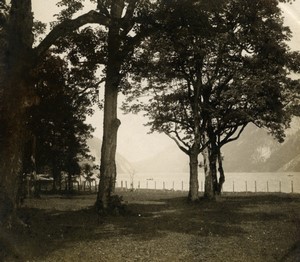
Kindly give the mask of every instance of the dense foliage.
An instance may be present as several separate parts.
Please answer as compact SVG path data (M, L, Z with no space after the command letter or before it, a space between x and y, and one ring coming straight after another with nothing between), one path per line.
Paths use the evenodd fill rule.
M74 175L80 173L80 163L85 158L90 158L87 143L87 139L91 137L92 127L85 123L86 116L92 113L92 109L93 93L81 92L82 87L77 85L80 79L81 75L77 74L72 74L72 70L69 69L65 61L56 56L48 56L36 71L36 76L37 82L36 87L36 91L40 99L40 103L30 110L29 126L32 134L36 140L35 156L36 166L36 171L40 173L51 172L55 179L59 179L61 171L65 171L69 174ZM87 81L93 81L90 77ZM26 155L27 159L31 156Z
M221 167L220 148L225 144L238 138L248 123L253 123L259 127L267 128L279 141L283 141L284 135L284 129L289 123L292 115L291 108L297 108L299 101L292 93L299 94L299 81L291 79L290 72L299 72L300 54L289 50L287 43L291 35L290 29L284 26L278 1L217 1L179 1L167 2L169 12L165 15L164 24L164 30L155 35L146 42L136 57L136 73L147 80L146 87L133 89L128 102L134 101L138 96L149 96L145 103L139 101L132 106L123 106L128 111L136 111L143 110L150 119L149 124L153 131L163 132L172 138L183 151L189 155L202 152L207 148L209 157L204 163L207 163L206 170L216 170L216 160L218 156Z
M61 0L56 3L62 10L47 34L37 41L34 37L46 28L42 23L34 23L30 0L11 0L8 6L1 0L0 5L0 103L0 213L5 224L10 224L15 214L19 176L21 172L24 145L28 138L28 123L33 121L32 128L43 144L40 162L49 157L43 150L48 149L60 157L52 161L57 169L69 169L69 173L75 173L78 153L85 154L84 139L91 129L82 124L91 102L97 94L96 87L105 80L103 143L101 151L100 182L97 203L99 209L107 209L116 180L116 165L115 160L118 128L120 124L117 114L118 94L121 89L126 94L130 92L130 80L146 78L149 85L143 89L133 90L133 97L151 93L150 105L138 105L133 108L146 110L153 129L170 135L191 158L193 198L197 198L197 178L198 154L205 149L210 149L207 155L212 156L214 146L219 152L221 146L241 131L248 122L267 128L279 139L283 138L283 126L289 123L290 115L298 112L293 93L299 93L299 83L288 76L291 71L299 71L299 54L289 52L286 42L290 36L289 28L284 28L278 2L293 2L286 0L255 0L251 1L233 0L192 1L184 0L113 0L92 0L95 9L81 15L77 14L84 8L84 0ZM101 71L101 79L94 79L95 73ZM47 131L39 129L42 125L47 126ZM41 111L31 111L39 106ZM98 26L89 27L90 23ZM27 117L32 115L32 121Z

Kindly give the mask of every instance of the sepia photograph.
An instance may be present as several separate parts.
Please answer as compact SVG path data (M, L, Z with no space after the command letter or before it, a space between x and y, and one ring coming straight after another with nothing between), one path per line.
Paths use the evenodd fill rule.
M192 262L300 262L300 0L0 0L0 262Z

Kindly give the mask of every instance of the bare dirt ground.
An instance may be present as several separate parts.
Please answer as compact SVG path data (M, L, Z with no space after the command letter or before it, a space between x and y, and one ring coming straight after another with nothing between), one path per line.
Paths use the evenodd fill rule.
M117 192L125 197L127 214L101 217L100 221L93 208L96 194L85 195L61 196L42 195L41 199L28 199L20 212L22 219L31 226L20 231L2 232L0 238L0 249L3 261L49 261L53 262L64 261L68 262L87 261L188 261L300 261L300 195L282 194L233 194L221 196L216 202L209 202L202 200L195 204L188 204L185 192L143 190L132 192Z

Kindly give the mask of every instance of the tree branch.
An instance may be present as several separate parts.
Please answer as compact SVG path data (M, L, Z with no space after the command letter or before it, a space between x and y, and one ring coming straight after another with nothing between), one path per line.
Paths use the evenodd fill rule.
M179 141L169 133L165 131L164 132L165 134L173 140L176 144L185 154L189 154L189 150L185 148L185 147L181 145Z
M109 18L93 10L76 18L71 20L66 20L54 27L52 31L48 34L38 46L34 49L36 53L37 57L39 57L44 54L59 37L62 37L72 31L73 31L86 24L92 23L101 25L106 26L108 26L110 22Z
M224 138L222 142L221 140L221 144L220 147L228 143L236 140L239 139L240 136L244 130L247 125L248 124L244 124L240 130L239 131L237 135L235 136L237 137L230 138L230 136L227 136L225 140Z
M79 94L79 96L83 94L88 90L93 88L94 89L96 88L107 79L105 78L102 79L96 83L93 84L93 85L85 87L85 88L77 93L78 96Z
M123 18L122 19L122 28L124 31L122 32L122 36L126 36L133 27L133 26L135 22L133 21L134 13L134 12L136 8L137 0L130 0L126 10L126 12Z

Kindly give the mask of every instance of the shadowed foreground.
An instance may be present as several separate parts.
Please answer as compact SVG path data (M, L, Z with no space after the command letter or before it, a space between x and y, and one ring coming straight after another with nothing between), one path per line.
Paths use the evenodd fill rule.
M30 199L26 201L25 206L20 212L24 220L31 226L21 232L2 232L0 239L0 249L5 261L141 261L300 261L300 195L275 194L255 195L232 194L221 197L214 203L210 203L203 200L196 204L187 204L184 192L144 191L122 192L127 205L128 213L124 215L102 217L99 221L92 207L96 197L95 195L84 195L68 197L64 196L44 196L40 199Z

